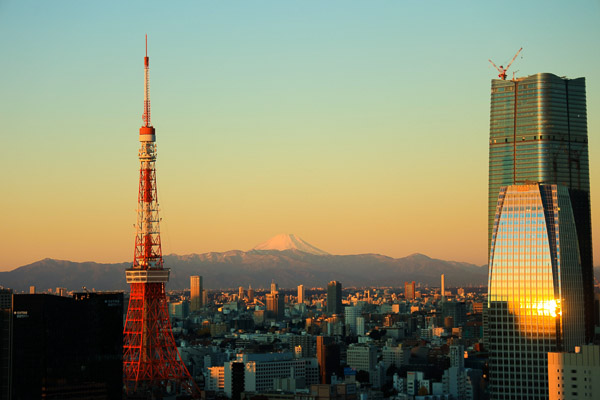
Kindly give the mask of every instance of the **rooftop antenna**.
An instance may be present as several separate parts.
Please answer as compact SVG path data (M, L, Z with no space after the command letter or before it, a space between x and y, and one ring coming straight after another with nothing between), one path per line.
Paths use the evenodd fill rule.
M496 66L493 61L489 59L488 61L498 70L499 74L498 76L503 80L506 80L507 72L510 67L515 60L518 55L523 49L522 47L521 47L514 56L505 69L502 65L500 67ZM514 73L513 75L513 81L514 79Z

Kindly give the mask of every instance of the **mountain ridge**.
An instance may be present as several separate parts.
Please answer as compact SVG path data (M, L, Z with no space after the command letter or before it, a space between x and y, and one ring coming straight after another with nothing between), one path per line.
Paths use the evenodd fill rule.
M171 276L166 290L189 288L189 275L202 275L207 289L247 287L250 283L254 288L268 288L272 278L282 287L292 288L300 284L310 287L323 287L331 280L339 280L345 287L356 286L403 286L405 281L413 281L432 286L439 286L440 275L445 273L447 285L479 285L487 283L487 268L464 262L441 260L417 253L401 258L396 258L374 253L349 255L314 254L295 249L281 250L233 250L222 252L195 253L183 255L171 254L164 256L165 267L171 269ZM130 262L116 263L77 262L46 258L10 271L0 272L0 285L19 291L26 291L32 284L42 291L48 288L65 287L70 290L80 290L82 286L98 290L129 290L125 280L125 269L130 267Z

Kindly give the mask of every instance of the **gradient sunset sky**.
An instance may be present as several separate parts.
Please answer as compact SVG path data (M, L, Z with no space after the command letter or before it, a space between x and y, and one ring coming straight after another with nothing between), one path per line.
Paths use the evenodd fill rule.
M163 253L189 254L236 249L247 250L277 234L291 233L332 254L380 253L397 258L418 252L437 258L485 264L487 251L487 196L490 81L498 75L487 59L505 65L521 46L525 48L511 68L519 77L545 71L572 78L586 77L595 265L600 264L600 15L600 1L273 1L195 1L185 2L105 1L100 2L0 0L0 270L9 270L47 257L77 261L119 262L132 261L138 185L138 129L142 123L144 35L148 33L153 126L157 129L158 156L157 171Z

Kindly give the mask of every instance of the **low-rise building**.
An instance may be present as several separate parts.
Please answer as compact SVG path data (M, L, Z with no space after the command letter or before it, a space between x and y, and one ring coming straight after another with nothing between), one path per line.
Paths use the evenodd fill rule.
M276 378L290 378L296 380L294 387L300 388L319 383L319 370L317 358L295 358L291 352L280 353L242 354L238 354L236 360L224 363L224 392L230 398L238 396L243 392L253 392L260 393L275 390Z
M594 345L585 345L580 347L576 347L573 353L548 352L548 374L549 396L549 400L586 399L600 399L600 346Z

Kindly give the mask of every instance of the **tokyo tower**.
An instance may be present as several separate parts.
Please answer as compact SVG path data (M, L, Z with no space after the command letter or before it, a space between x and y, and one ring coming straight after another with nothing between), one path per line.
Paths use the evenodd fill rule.
M130 297L124 331L124 351L123 355L124 385L127 395L136 398L160 398L167 394L184 393L194 396L198 395L198 390L187 369L181 360L172 332L165 292L165 285L169 278L170 269L164 268L161 248L155 167L156 157L155 130L151 123L149 88L149 58L147 54L147 36L146 38L146 55L144 59L144 98L143 125L139 131L140 151L139 149L140 173L134 258L132 267L126 270L126 279L130 287Z

